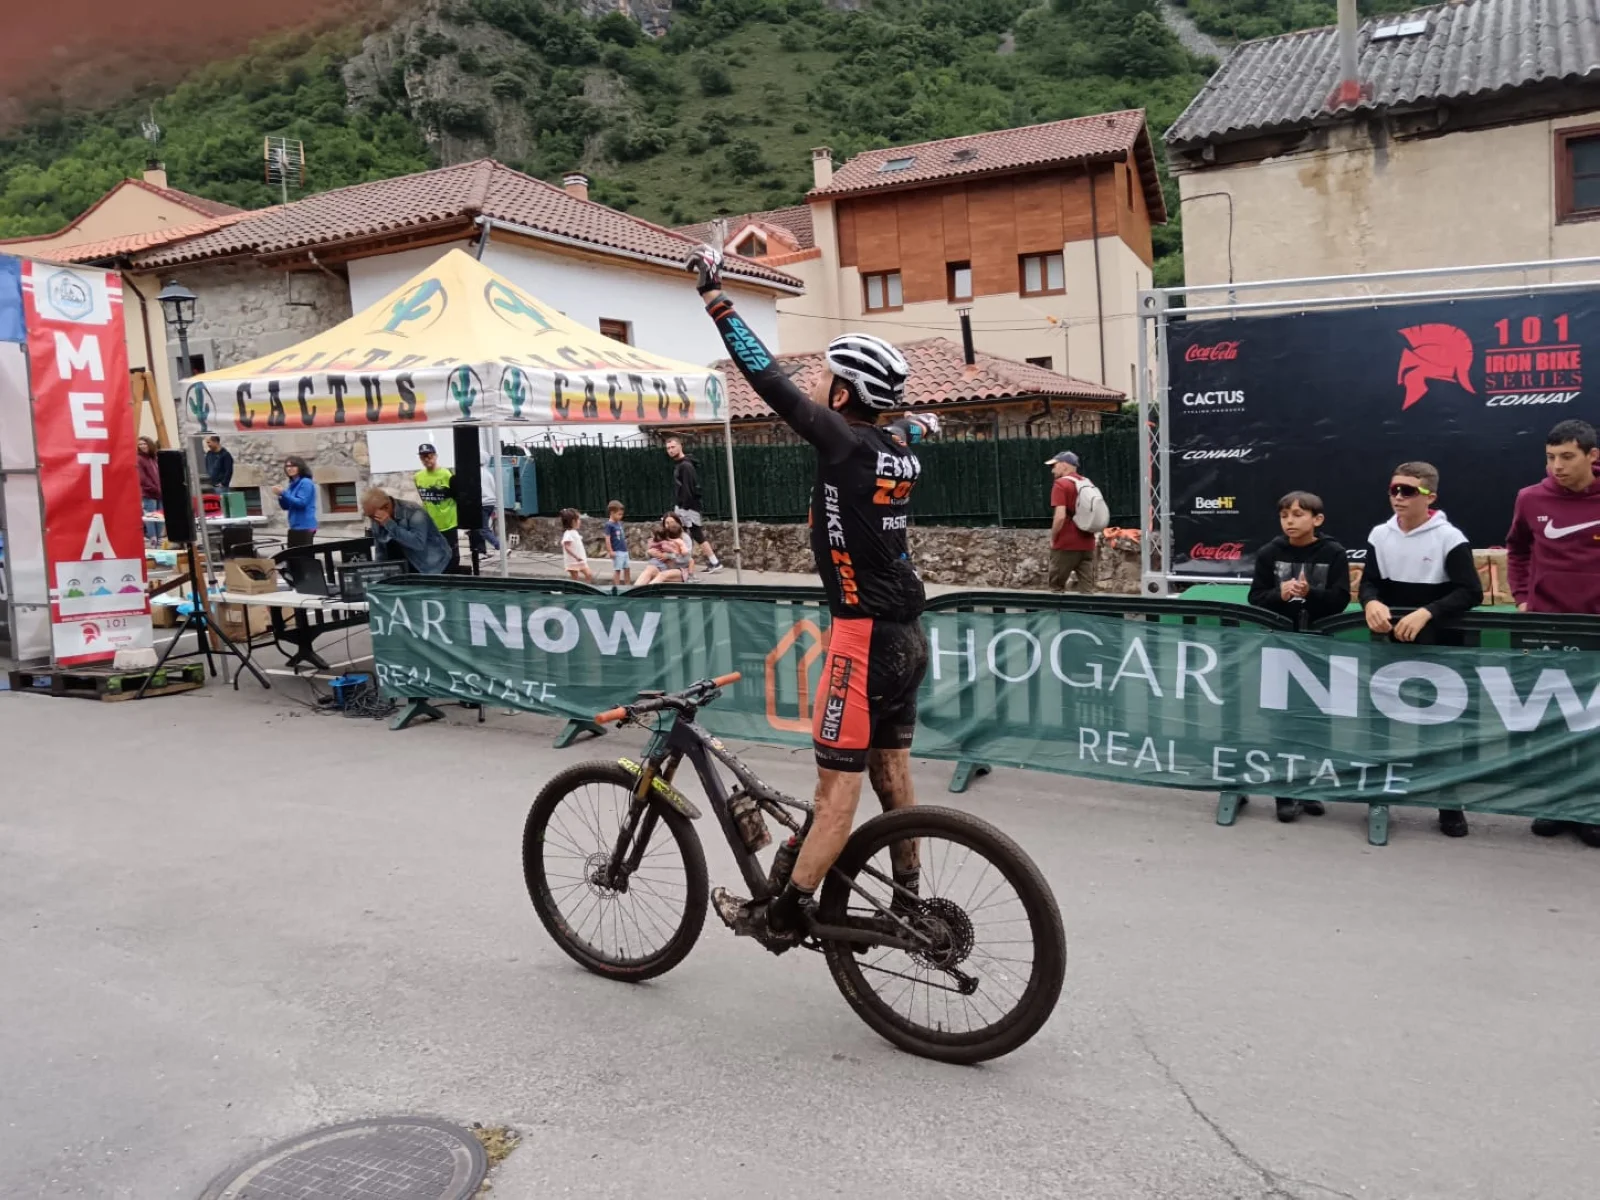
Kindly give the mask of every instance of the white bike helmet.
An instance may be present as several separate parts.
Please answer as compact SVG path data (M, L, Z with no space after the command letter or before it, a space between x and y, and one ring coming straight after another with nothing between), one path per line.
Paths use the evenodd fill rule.
M887 341L869 334L845 334L833 340L827 348L826 361L833 374L850 384L856 396L865 406L877 410L893 410L904 406L905 386L909 372L908 364L899 350Z

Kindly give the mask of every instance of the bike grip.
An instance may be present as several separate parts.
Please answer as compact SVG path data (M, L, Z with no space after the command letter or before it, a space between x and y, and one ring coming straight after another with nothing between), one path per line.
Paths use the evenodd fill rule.
M606 724L623 719L626 715L628 710L624 707L620 706L596 715L594 719L597 724Z
M718 687L723 687L738 681L743 677L741 672L735 671L722 676L717 677L712 680L713 684Z

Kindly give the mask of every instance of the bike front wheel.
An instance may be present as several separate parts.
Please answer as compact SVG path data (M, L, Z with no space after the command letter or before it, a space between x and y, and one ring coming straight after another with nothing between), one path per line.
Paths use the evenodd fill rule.
M616 762L590 762L571 767L550 780L535 799L523 832L523 869L531 901L543 924L562 950L586 968L608 978L639 982L666 972L685 958L700 934L708 905L708 878L703 849L689 819L654 795L635 818L633 792L638 778Z
M1008 1054L1035 1035L1052 1014L1063 986L1066 962L1065 932L1057 904L1039 868L1014 841L981 819L954 809L918 806L876 816L855 832L823 884L817 919L821 924L888 925L883 908L919 934L917 949L827 941L822 946L833 978L850 1005L867 1024L896 1046L918 1055L952 1063L972 1064ZM920 894L916 901L895 893L892 884L894 847L915 842L920 858Z

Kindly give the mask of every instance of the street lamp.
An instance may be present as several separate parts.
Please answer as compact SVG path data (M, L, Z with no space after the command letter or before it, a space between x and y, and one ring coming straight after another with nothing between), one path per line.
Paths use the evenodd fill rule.
M182 368L185 375L189 372L191 364L187 338L187 332L195 318L197 298L194 293L175 281L169 280L158 295L157 299L162 308L166 325L176 333L179 340L182 359Z

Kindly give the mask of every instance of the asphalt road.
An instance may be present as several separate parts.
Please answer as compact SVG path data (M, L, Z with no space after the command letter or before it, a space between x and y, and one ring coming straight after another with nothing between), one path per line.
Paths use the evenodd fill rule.
M1058 891L1072 952L1066 992L1051 1024L1016 1055L976 1069L935 1065L892 1050L853 1016L812 954L770 958L709 921L697 950L674 972L647 986L618 985L584 973L551 945L526 901L518 863L520 823L539 782L564 764L638 745L637 733L562 752L549 750L552 722L500 715L390 734L380 724L314 715L288 702L294 684L270 694L220 690L120 705L0 695L0 1197L189 1198L238 1157L318 1124L399 1111L515 1126L524 1139L496 1177L496 1197L1074 1197L1095 1200L1376 1197L1591 1199L1600 1162L1595 1006L1600 990L1600 855L1569 840L1535 841L1522 823L1479 818L1465 843L1438 837L1426 812L1401 812L1389 848L1367 848L1359 809L1280 827L1259 802L1230 830L1212 824L1211 799L1006 771L946 798L944 765L919 765L922 793L989 817L1030 849ZM808 756L755 748L750 758L772 783L806 789ZM714 881L733 881L726 850L707 841Z

